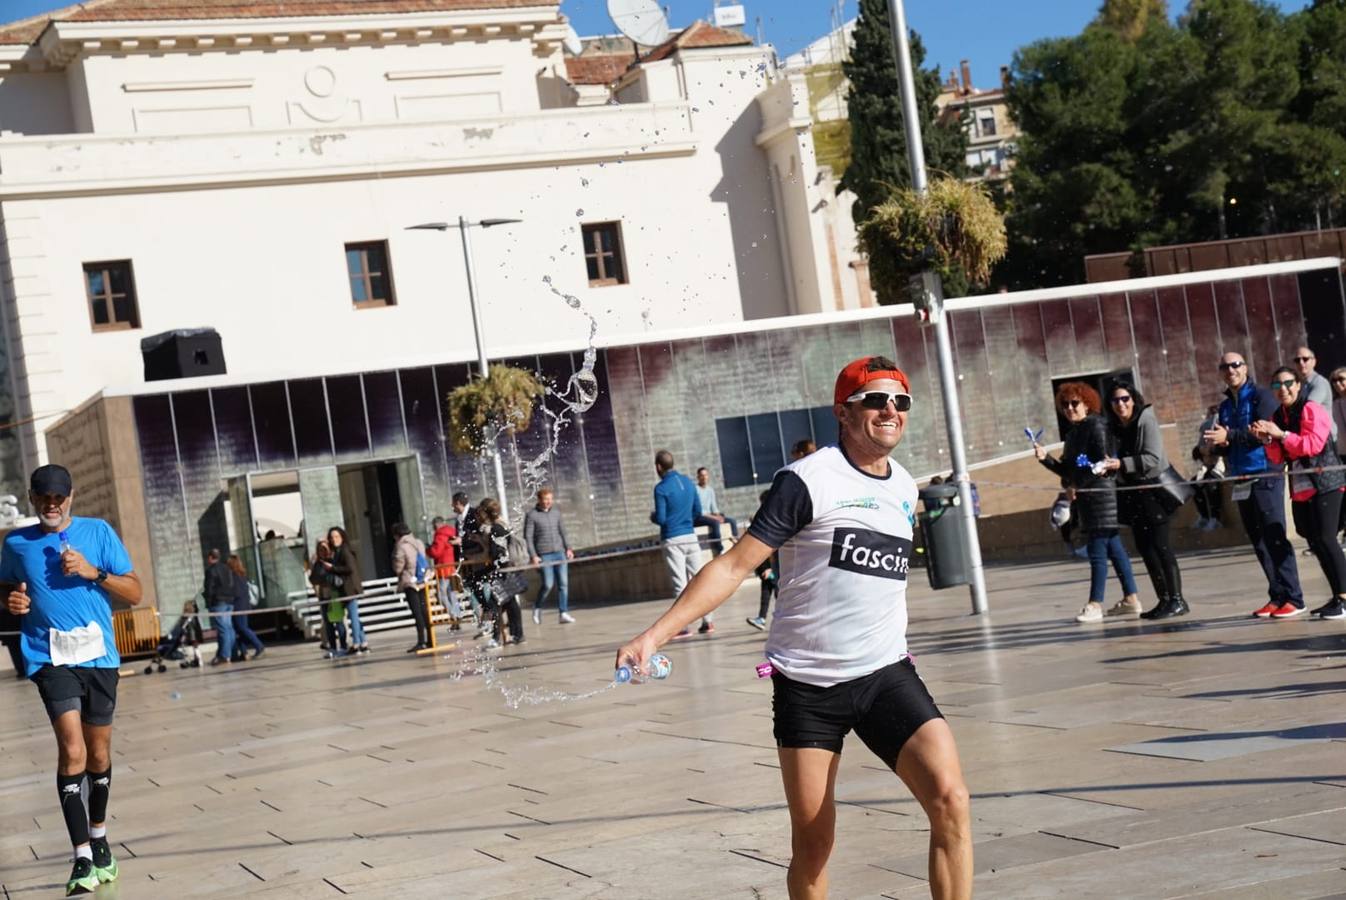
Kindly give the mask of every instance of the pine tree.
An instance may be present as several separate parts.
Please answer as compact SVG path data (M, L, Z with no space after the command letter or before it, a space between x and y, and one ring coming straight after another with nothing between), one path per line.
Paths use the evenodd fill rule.
M843 67L851 86L848 101L852 156L840 185L858 196L852 211L858 224L868 218L872 209L889 199L892 187L909 187L911 183L901 103L888 18L887 0L860 0L851 58ZM916 72L916 91L928 170L961 176L966 173L965 158L967 139L961 119L939 119L935 105L941 82L938 68L922 69L925 52L918 35L911 33L912 62Z

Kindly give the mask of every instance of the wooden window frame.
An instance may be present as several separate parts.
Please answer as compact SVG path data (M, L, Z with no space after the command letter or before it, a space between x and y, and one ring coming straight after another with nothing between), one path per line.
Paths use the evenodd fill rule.
M96 333L130 330L137 330L141 328L133 265L131 259L120 259L88 262L82 264L86 294L86 302L92 331ZM127 289L126 294L117 294L112 291L111 270L125 266ZM128 301L130 316L128 321L117 321L115 300L123 297ZM94 272L101 272L104 283L104 292L96 295L92 292L89 275ZM108 323L98 323L94 313L94 303L100 300L106 304Z
M343 263L346 269L347 290L351 292L351 304L357 310L378 309L396 306L396 295L392 271L391 252L386 239L378 240L348 242L344 244ZM373 298L373 276L381 275L386 278L388 297L379 299L356 300L352 285L353 279L357 277L351 273L345 259L345 254L353 250L360 252L362 267L360 276L364 283L366 297ZM371 247L382 247L387 271L381 273L370 269L368 253Z
M630 271L625 252L621 220L604 221L585 223L581 224L581 233L587 276L589 259L593 258L597 262L600 278L589 278L589 287L600 287L630 284ZM614 234L614 249L612 253L620 265L621 277L606 277L605 254L596 246L591 247L589 241L590 235L599 234L604 229L610 227Z

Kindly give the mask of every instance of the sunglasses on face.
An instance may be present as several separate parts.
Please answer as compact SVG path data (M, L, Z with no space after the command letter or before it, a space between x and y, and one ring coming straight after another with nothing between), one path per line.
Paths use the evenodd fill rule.
M1225 371L1236 370L1241 368L1244 366L1244 362L1240 361L1236 361L1232 362L1223 362L1219 363L1219 371Z
M1330 379L1334 383L1346 383L1346 377L1340 376Z
M1062 402L1062 409L1071 409L1085 405L1079 400L1067 400Z
M1295 362L1302 363L1306 363L1314 360L1316 358L1313 356L1297 356L1293 358Z
M1299 382L1295 379L1272 381L1269 386L1274 390L1277 389L1282 389L1288 391Z
M1128 404L1133 402L1133 398L1129 395L1120 395L1112 397L1110 401L1113 405Z
M883 411L891 400L897 412L905 412L910 410L912 403L911 395L900 392L867 391L855 394L847 398L847 403L858 401L861 407L868 410Z

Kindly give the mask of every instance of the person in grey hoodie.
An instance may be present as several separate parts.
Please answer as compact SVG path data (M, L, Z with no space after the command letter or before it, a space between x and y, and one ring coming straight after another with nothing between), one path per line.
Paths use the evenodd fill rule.
M1120 380L1108 390L1108 420L1117 446L1117 457L1104 461L1109 470L1119 472L1119 486L1156 485L1147 489L1119 491L1119 518L1130 527L1151 579L1158 601L1154 608L1140 614L1141 618L1152 620L1183 616L1190 610L1182 595L1181 573L1171 546L1169 524L1173 511L1166 504L1165 491L1158 487L1160 476L1168 467L1156 413L1130 381Z
M574 619L568 612L568 562L574 555L569 545L560 513L554 506L554 494L551 488L543 487L537 492L537 505L525 513L524 537L532 565L541 566L541 587L537 596L533 612L534 624L541 624L541 611L545 599L555 583L557 589L559 620L561 624L574 623Z
M429 647L429 632L430 626L427 606L422 591L422 585L417 582L416 573L418 557L424 557L425 549L423 542L416 538L405 523L398 522L391 527L390 532L394 540L392 559L392 570L398 581L398 585L412 613L417 633L417 643L406 652L415 653Z

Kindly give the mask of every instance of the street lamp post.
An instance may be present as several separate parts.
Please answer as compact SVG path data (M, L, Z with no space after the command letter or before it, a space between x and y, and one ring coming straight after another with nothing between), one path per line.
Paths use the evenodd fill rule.
M455 227L460 231L467 281L468 296L476 347L479 378L486 379L489 370L484 337L482 316L479 306L476 274L470 232L473 227L489 228L499 225L519 223L521 219L501 218L485 219L474 222L460 215L456 223L443 222L427 223L411 226L406 230L433 230L443 232ZM497 443L498 433L486 435L491 451L497 497L502 511L508 510L503 467Z
M942 397L952 460L953 477L958 488L965 536L968 545L970 585L973 614L987 612L987 602L984 570L968 471L950 337L943 307L942 289L927 292L930 319L935 330ZM928 191L926 169L903 0L888 0L889 13L897 76L899 81L907 149L913 188L920 195Z

